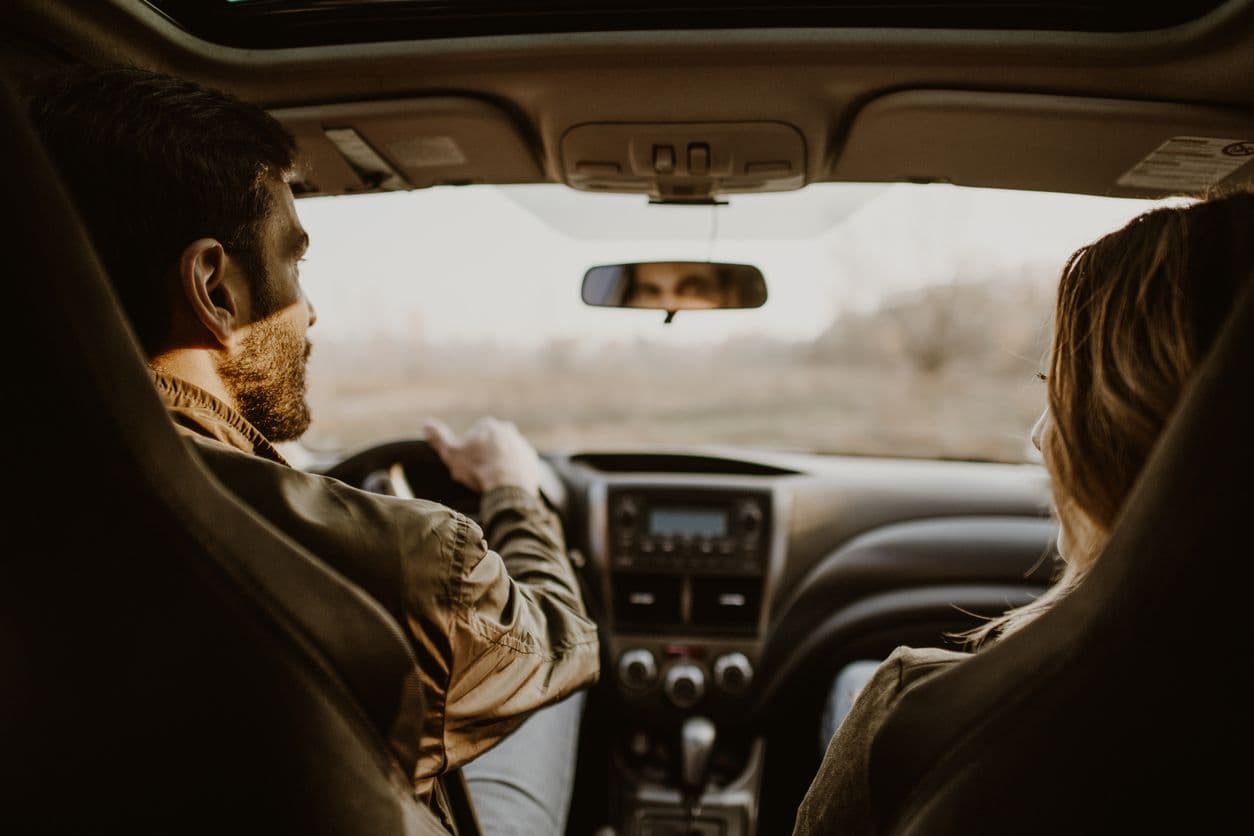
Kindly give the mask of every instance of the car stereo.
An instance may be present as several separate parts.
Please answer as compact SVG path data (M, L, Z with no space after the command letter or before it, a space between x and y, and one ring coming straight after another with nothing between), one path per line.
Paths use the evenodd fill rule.
M614 491L610 496L611 566L617 570L642 570L669 573L708 572L763 575L766 565L770 507L768 494L681 491L674 492L663 489Z
M618 628L643 632L681 631L752 632L757 628L769 558L772 499L768 491L650 487L611 488L608 499L614 619Z

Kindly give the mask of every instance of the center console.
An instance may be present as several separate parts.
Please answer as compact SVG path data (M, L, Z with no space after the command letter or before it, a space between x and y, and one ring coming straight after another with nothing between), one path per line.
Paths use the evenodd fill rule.
M621 836L751 836L754 832L764 744L743 721L753 695L769 612L769 604L785 548L787 504L770 479L705 476L698 485L680 476L606 476L590 490L590 557L598 566L604 604L603 635L611 667L605 672L621 721L611 759L617 833Z

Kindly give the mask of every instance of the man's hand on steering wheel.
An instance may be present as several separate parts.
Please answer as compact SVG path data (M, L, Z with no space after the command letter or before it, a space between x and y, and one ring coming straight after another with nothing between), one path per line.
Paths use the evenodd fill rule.
M455 480L482 494L498 487L511 486L539 495L540 465L536 451L512 422L486 417L477 420L460 439L442 421L430 420L425 427L426 439L444 462Z

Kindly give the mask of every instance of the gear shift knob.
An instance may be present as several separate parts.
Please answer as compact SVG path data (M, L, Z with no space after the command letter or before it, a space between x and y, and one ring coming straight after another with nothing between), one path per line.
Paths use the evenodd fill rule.
M685 794L692 798L699 799L707 780L709 763L713 750L716 737L715 725L707 718L695 716L685 720L681 729L681 780Z

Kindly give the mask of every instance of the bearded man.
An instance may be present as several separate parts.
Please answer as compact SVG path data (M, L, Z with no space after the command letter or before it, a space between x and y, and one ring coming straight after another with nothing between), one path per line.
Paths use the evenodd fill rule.
M296 153L294 139L266 111L183 80L134 68L80 69L47 81L31 104L32 120L62 173L149 362L155 385L177 427L219 480L281 530L379 601L401 625L415 652L427 710L418 727L399 745L418 752L414 789L453 830L451 804L442 778L503 741L533 712L595 681L599 662L597 629L587 616L559 523L540 497L537 454L512 425L486 419L460 439L438 424L429 428L429 438L456 478L482 494L482 526L436 503L377 496L289 466L274 443L298 439L310 425L305 373L315 312L300 286L299 268L309 241L297 215L290 185ZM579 700L568 700L537 715L525 764L507 747L471 790L486 830L504 827L516 832L562 832L572 777Z

